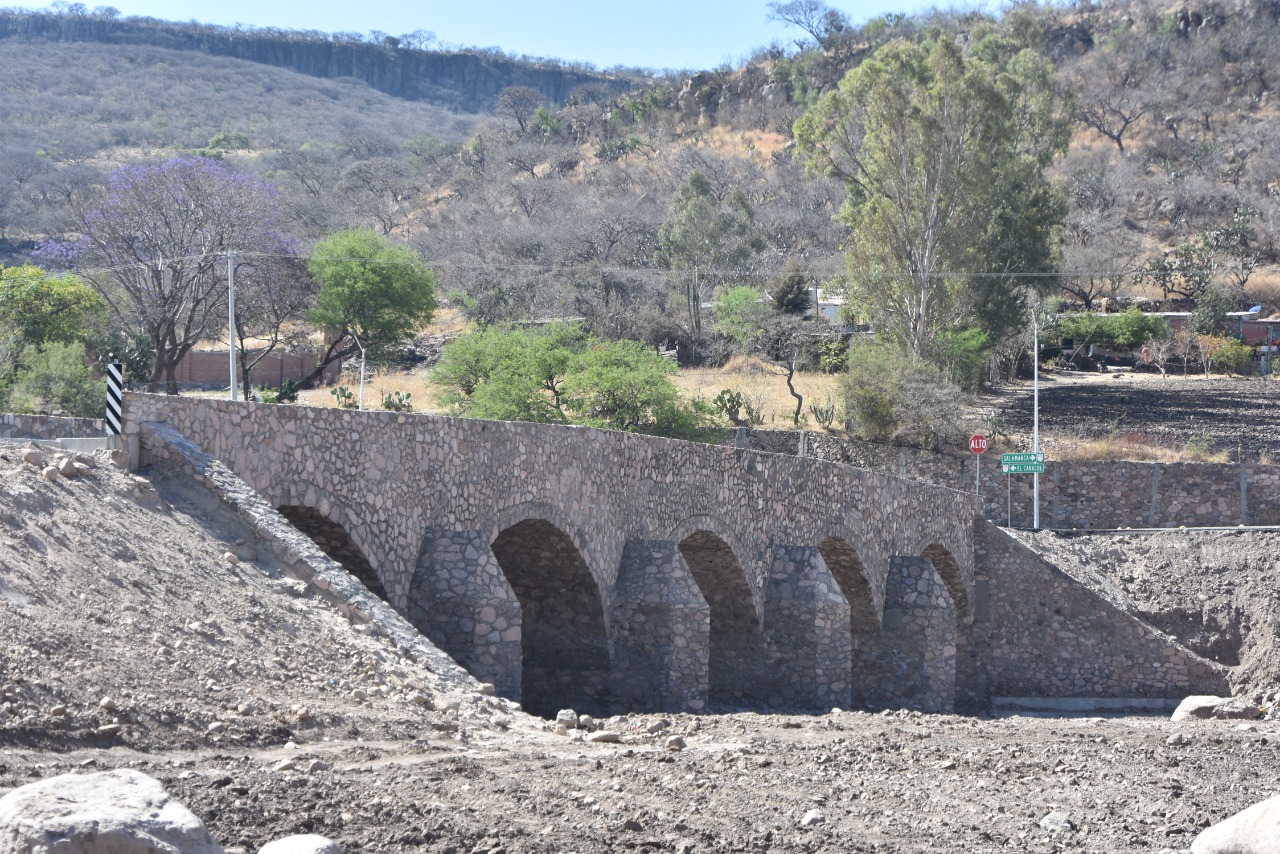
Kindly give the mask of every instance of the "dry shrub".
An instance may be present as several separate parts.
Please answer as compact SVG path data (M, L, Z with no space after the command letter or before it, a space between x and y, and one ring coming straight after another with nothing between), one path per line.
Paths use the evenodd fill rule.
M777 374L783 369L770 364L755 356L734 354L720 370L723 375L749 376L756 377L771 374Z
M1247 291L1252 302L1263 306L1262 316L1267 317L1280 312L1280 277L1273 275L1269 276L1259 273L1250 281Z

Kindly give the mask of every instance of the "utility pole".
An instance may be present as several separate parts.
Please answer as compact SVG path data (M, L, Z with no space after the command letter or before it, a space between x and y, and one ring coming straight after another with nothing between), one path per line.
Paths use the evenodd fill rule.
M237 381L236 348L237 330L235 320L234 262L235 252L227 252L228 299L228 331L229 353L230 387L230 401L237 401Z
M1033 313L1033 451L1038 455L1040 451L1038 417L1039 413L1038 398L1038 315ZM1038 531L1040 527L1039 474L1033 473L1033 529Z

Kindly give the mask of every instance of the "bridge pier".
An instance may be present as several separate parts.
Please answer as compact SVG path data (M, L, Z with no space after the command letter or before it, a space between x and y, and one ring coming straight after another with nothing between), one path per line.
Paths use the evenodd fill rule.
M614 647L617 667L618 697L637 710L680 712L699 711L706 707L709 691L708 673L710 610L675 542L670 540L631 539L625 544L614 595Z
M954 708L956 681L956 608L946 585L932 562L925 557L893 556L886 584L884 617L880 634L861 636L854 664L859 696L872 707L907 708L939 713L951 713Z
M764 600L764 626L769 661L761 666L767 685L768 703L773 706L814 708L849 707L851 663L850 607L816 546L775 545Z
M522 614L520 604L490 548L486 535L479 531L457 531L435 528L427 530L407 593L406 616L420 631L480 680L493 683L498 695L520 700L522 682Z

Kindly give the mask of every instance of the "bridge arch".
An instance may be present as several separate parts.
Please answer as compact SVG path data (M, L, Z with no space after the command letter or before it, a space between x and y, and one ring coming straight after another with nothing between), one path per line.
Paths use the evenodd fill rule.
M832 535L819 542L818 550L837 584L844 595L850 611L850 631L855 635L877 632L882 625L883 593L874 589L865 566L857 552L846 538Z
M332 516L343 518L347 515L340 507L331 507L328 515L316 507L305 504L286 503L275 508L287 521L313 541L317 547L362 583L370 592L391 604L391 599L381 578L370 562L365 552L356 541L347 525Z
M721 535L696 524L686 523L681 529L689 531L676 541L677 547L709 609L708 661L708 699L713 704L742 704L759 700L756 684L764 664L764 642L760 599L749 579L738 554Z
M606 621L607 605L580 536L557 508L542 504L528 504L505 511L494 526L489 546L520 607L521 702L529 712L550 717L559 709L568 707L595 714L608 713L612 653Z
M957 621L965 623L972 623L973 617L966 584L958 562L950 549L940 543L934 542L925 547L919 555L930 561L945 585L954 605Z

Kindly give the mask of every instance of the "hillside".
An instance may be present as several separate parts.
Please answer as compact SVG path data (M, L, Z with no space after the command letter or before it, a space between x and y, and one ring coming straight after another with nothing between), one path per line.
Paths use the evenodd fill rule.
M0 109L24 119L0 128L0 233L14 262L41 238L66 228L68 209L95 195L111 166L201 149L281 186L301 245L343 227L370 227L422 252L438 272L446 298L478 322L574 315L600 336L679 346L682 359L717 363L738 347L689 311L728 285L772 286L789 270L835 291L841 287L847 232L834 218L847 193L843 183L807 172L793 154L792 122L848 71L885 43L941 30L962 43L987 27L1052 59L1058 108L1073 119L1070 148L1049 170L1069 204L1060 244L1061 291L1072 303L1097 306L1103 298L1181 296L1204 277L1244 288L1238 300L1280 310L1280 146L1272 90L1280 28L1274 8L1253 1L1168 12L1134 2L1064 8L1020 4L996 20L978 13L942 12L887 17L826 32L802 50L766 47L740 68L700 72L682 80L635 81L630 86L576 69L467 53L465 73L434 69L445 58L391 41L301 32L242 31L153 21L48 15L0 16L11 36L0 41ZM718 215L738 218L733 237L696 262L662 256L662 228L676 219L675 201L696 171ZM415 97L438 97L424 87L435 72L480 94L444 103L489 109L485 114L446 114ZM323 80L273 65L326 76L357 73L369 82ZM768 336L756 348L777 357L786 346ZM515 84L508 101L485 100Z

